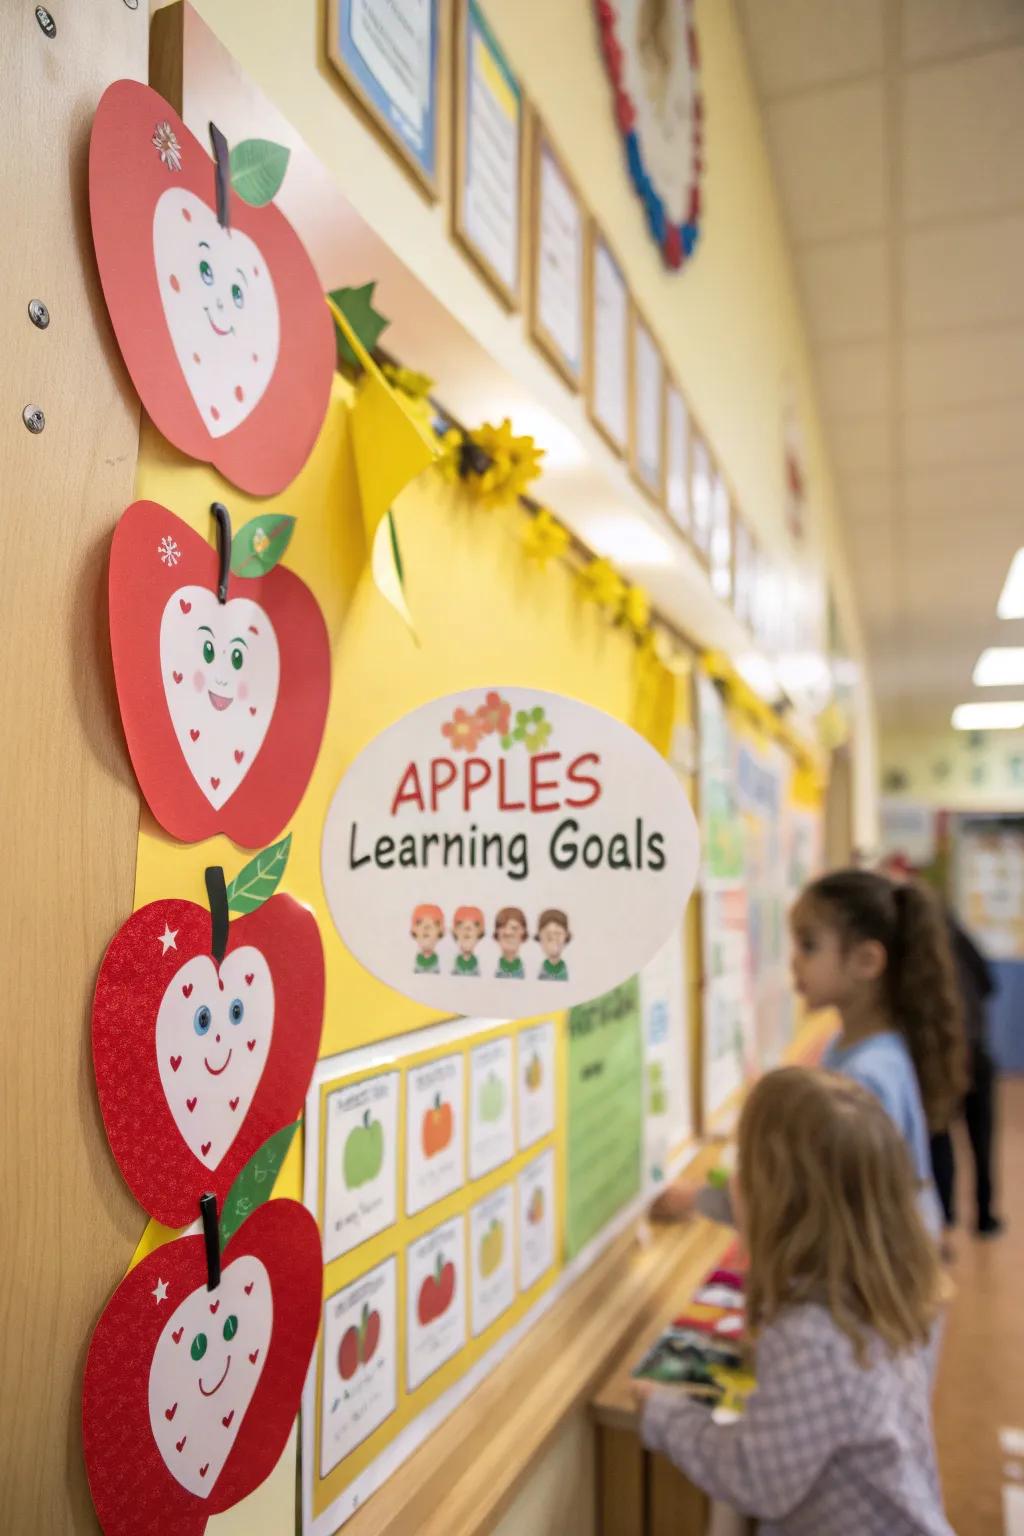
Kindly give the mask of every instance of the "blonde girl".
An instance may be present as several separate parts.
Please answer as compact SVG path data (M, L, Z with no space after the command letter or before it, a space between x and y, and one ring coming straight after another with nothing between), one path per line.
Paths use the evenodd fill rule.
M857 1082L821 1071L794 1067L768 1073L752 1089L741 1118L733 1203L749 1256L746 1299L748 1329L756 1344L757 1389L737 1423L723 1424L681 1393L635 1383L645 1444L664 1453L706 1493L761 1521L760 1536L953 1536L943 1511L930 1418L930 1352L941 1284L936 1253L915 1199L915 1174L906 1145L876 1097Z

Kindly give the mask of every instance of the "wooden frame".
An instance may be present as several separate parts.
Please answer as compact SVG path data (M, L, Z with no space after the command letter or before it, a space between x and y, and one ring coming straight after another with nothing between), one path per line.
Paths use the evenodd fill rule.
M655 331L635 302L631 300L629 327L629 468L635 482L645 494L666 516L666 387L668 372L666 361ZM647 334L660 365L660 389L658 433L659 451L658 482L654 484L646 478L640 461L639 448L639 415L640 393L637 366L637 338L640 330Z
M454 29L455 47L454 77L455 87L454 182L452 197L452 230L457 241L509 311L514 312L521 307L523 288L524 124L526 101L522 87L507 61L476 0L456 0L458 8L457 23ZM516 97L517 115L516 143L517 151L516 219L517 223L515 244L516 282L511 286L475 242L466 227L465 186L468 164L469 102L468 53L471 21L486 43Z
M587 315L588 284L587 279L589 214L578 188L540 115L531 107L529 114L529 189L527 229L527 264L528 322L531 336L574 393L582 390L586 381L589 346ZM578 220L579 242L578 299L579 341L579 363L575 371L555 336L544 323L541 310L543 203L543 162L546 155L575 204Z
M690 490L692 531L691 544L698 559L705 570L710 571L711 536L713 525L713 505L712 501L716 460L707 439L691 412L690 455ZM695 487L699 459L706 460L708 493L708 519L705 536L697 522L698 499Z
M688 546L693 548L693 511L691 489L691 444L693 432L693 414L685 393L670 370L666 369L664 397L664 502L667 515L677 533L686 540ZM684 490L686 510L685 521L681 522L671 506L672 486L672 449L673 441L671 404L674 395L681 403L686 422L685 439L681 468Z
M432 122L431 129L433 170L428 169L416 154L414 147L403 136L371 89L369 82L376 79L369 67L365 66L366 79L362 78L357 67L345 53L342 43L342 29L344 17L351 14L353 0L328 0L326 52L331 64L343 82L349 94L367 116L402 166L410 172L432 200L438 200L442 152L441 135L441 65L448 12L446 0L430 0L432 24L434 30L431 65ZM386 94L380 86L381 96Z
M586 337L586 408L590 421L616 455L628 460L632 409L630 356L632 303L627 279L618 256L595 218L591 216L588 221L585 268L584 305ZM597 287L595 274L598 246L603 248L621 281L624 298L624 347L623 351L625 404L624 428L621 440L616 438L611 428L598 412L596 393L598 350L595 324Z

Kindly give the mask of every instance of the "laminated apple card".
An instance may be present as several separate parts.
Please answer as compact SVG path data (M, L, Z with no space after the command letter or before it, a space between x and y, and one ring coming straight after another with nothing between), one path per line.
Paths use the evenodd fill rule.
M469 1174L471 1179L478 1179L512 1158L515 1152L512 1088L513 1054L511 1037L503 1037L486 1041L472 1050L470 1071Z
M176 840L193 843L221 832L246 848L260 847L280 836L302 798L320 748L330 694L330 650L326 627L311 589L281 563L295 520L270 512L247 523L232 537L227 510L214 503L217 549L157 502L139 501L125 510L113 537L109 571L109 625L118 700L130 755L142 791L156 820Z
M273 202L285 174L289 150L264 140L247 140L230 148L214 124L209 125L213 159L165 100L145 85L122 79L108 87L98 106L90 140L89 187L93 240L104 294L121 353L143 404L160 432L184 454L212 464L232 483L255 495L273 495L289 484L304 466L325 417L335 362L334 331L317 274L295 230Z
M549 1148L523 1169L518 1178L519 1244L519 1285L522 1292L530 1290L555 1263L554 1182L554 1152Z
M238 1175L273 1137L294 1131L317 1055L324 1007L324 960L318 925L312 912L289 895L274 892L287 863L289 838L250 861L227 884L220 866L206 870L209 906L171 898L140 907L119 930L103 957L92 1008L92 1047L99 1101L111 1149L132 1192L145 1210L165 1225L180 1228L197 1220L200 1196L210 1191L223 1206Z
M399 1073L391 1072L346 1085L329 1094L326 1103L327 1127L325 1162L323 1170L324 1208L322 1214L325 1259L328 1263L395 1224L397 1214Z
M555 1127L555 1028L551 1021L520 1029L517 1039L518 1059L518 1136L520 1149L525 1149L552 1133Z
M397 1401L397 1261L393 1256L331 1297L325 1303L322 1359L320 1477L325 1479L336 1466L395 1412Z
M282 1199L259 1204L224 1245L216 1275L209 1268L209 1234L181 1237L148 1254L120 1283L96 1326L86 1360L83 1388L83 1444L90 1488L104 1536L201 1536L210 1517L233 1506L259 1486L277 1464L294 1422L319 1323L322 1288L319 1232L311 1215L298 1202Z
M601 994L641 969L677 926L695 881L699 839L686 793L665 760L638 734L594 707L554 694L511 686L454 694L422 706L381 733L347 769L328 810L322 848L322 873L330 910L343 941L369 971L422 1006L453 1014L506 1018L561 1010Z
M464 1218L460 1215L407 1247L406 1310L407 1387L411 1393L465 1346L466 1339L466 1307L464 1265Z
M471 1329L475 1338L486 1332L512 1304L516 1295L514 1263L514 1199L512 1185L502 1185L471 1209L470 1216Z
M406 1213L411 1216L462 1187L465 1178L464 1161L465 1120L464 1115L464 1057L457 1054L410 1067L406 1079Z

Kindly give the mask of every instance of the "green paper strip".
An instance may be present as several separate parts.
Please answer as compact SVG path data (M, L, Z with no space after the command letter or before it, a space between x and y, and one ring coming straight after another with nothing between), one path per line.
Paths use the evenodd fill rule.
M227 901L229 910L244 915L254 911L268 900L275 892L285 871L290 851L292 837L289 833L285 838L261 852L243 868L227 887Z
M271 1136L243 1168L234 1181L224 1202L220 1220L221 1247L224 1248L250 1214L270 1198L279 1172L300 1122L296 1121Z

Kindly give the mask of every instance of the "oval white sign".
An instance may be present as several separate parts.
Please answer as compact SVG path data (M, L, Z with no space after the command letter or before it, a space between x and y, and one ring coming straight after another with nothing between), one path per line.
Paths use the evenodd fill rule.
M699 838L689 801L673 770L643 738L602 711L560 695L520 688L493 688L445 696L408 714L376 738L351 765L334 795L325 824L321 868L330 911L346 946L371 973L420 1004L452 1014L521 1017L568 1007L600 995L638 972L678 927L697 874Z

